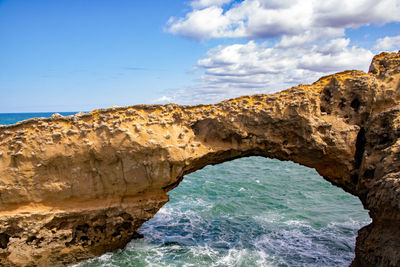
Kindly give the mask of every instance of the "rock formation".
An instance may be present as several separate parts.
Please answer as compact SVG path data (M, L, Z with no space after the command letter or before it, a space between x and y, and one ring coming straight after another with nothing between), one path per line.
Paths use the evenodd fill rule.
M293 161L315 169L328 181L359 197L373 220L371 224L361 229L357 238L356 253L352 266L400 266L400 105L400 53L384 53L374 57L368 74L361 71L348 71L324 77L311 85L300 85L275 94L246 96L211 105L181 106L173 104L161 105L142 105L99 110L67 117L55 115L51 118L30 119L13 125L0 127L0 265L10 266L55 266L73 263L125 246L136 234L136 230L156 213L168 200L167 192L177 186L185 175L211 164L215 164L241 157L256 155Z

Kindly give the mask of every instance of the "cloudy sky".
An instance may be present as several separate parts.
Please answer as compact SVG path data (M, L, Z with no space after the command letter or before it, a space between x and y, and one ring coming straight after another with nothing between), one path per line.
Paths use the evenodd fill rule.
M0 0L0 112L79 111L87 111L95 108L143 103L160 103L173 102L181 104L212 103L227 98L247 94L275 92L300 83L311 83L321 76L349 69L367 70L373 55L382 51L396 51L400 49L400 0L324 0L192 0L152 0L142 1L120 0L17 0Z

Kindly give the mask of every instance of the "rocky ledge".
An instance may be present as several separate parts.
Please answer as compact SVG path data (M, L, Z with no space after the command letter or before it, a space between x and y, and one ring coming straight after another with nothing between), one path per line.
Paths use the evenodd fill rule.
M356 256L351 266L400 266L400 58L400 53L384 53L374 57L369 73L358 71L348 71L324 77L311 85L300 85L275 94L246 96L211 105L181 106L173 104L161 105L142 105L99 110L67 117L55 115L51 118L30 119L13 125L0 127L0 266L54 266L74 263L124 246L137 235L136 230L156 213L168 200L167 192L177 186L185 175L211 164L216 164L237 158L255 155L293 161L315 169L327 180L359 198L373 219L372 223L359 231L356 246Z

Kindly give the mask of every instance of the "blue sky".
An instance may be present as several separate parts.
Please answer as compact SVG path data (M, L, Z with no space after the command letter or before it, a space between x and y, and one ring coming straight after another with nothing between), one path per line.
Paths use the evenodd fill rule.
M346 69L367 69L373 54L384 51L400 50L400 0L383 0L379 2L364 0L354 1L334 0L325 1L303 0L250 0L238 1L222 0L166 1L156 0L140 1L118 0L68 0L0 0L0 112L79 111L84 111L116 105L175 102L181 104L207 103L245 94L274 92L296 84L312 82L320 76Z

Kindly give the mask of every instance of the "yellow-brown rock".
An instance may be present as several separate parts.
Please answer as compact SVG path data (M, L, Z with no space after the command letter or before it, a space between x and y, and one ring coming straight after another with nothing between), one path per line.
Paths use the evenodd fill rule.
M257 155L284 160L290 160L315 169L327 180L360 198L365 208L369 210L373 222L359 231L353 266L400 266L400 52L375 56L369 72L347 71L322 78L311 85L301 85L275 94L246 96L211 105L181 106L173 104L163 105L142 105L93 111L89 113L66 117L55 115L51 118L32 119L13 125L0 127L0 265L13 266L54 266L72 263L122 247L136 235L136 230L156 213L168 200L167 192L178 185L185 175L210 164L215 164L241 157Z

